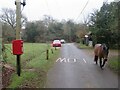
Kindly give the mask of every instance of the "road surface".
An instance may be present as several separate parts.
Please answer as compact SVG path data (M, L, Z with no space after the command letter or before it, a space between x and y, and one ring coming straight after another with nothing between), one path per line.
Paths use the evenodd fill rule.
M49 70L47 77L48 75L47 82L45 88L118 88L118 75L109 70L106 66L102 71L98 64L97 65L93 63L93 56L86 55L86 54L82 49L78 49L73 43L67 43L69 44L64 44L61 48L61 55L56 61L55 65Z

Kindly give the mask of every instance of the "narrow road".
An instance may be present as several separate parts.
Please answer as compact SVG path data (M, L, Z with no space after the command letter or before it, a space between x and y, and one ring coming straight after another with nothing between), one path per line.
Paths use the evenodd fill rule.
M86 55L86 53L82 51L83 50L77 48L73 43L67 43L69 44L64 44L61 48L61 56L57 59L55 64L52 69L48 72L48 76L47 81L45 88L118 88L118 75L109 70L107 67L103 70L101 70L99 66L94 64L93 61L93 56Z

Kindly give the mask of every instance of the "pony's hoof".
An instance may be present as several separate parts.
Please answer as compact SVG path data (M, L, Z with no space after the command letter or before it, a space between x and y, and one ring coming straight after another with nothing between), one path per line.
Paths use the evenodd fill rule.
M101 68L101 70L104 70L104 68Z
M93 62L93 64L96 64L96 62Z
M104 67L102 66L100 66L102 71L103 69L104 71Z
M101 70L103 70L103 66L100 66Z
M93 63L97 65L98 64L95 60Z
M102 66L103 70L105 67L106 66Z

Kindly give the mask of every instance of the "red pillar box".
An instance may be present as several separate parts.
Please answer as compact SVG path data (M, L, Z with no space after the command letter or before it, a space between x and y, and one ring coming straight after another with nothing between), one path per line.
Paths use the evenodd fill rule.
M13 40L12 43L12 51L14 55L19 55L23 54L23 40Z

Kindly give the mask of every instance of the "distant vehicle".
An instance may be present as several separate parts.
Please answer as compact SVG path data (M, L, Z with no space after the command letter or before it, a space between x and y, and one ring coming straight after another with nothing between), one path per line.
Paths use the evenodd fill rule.
M60 40L55 40L52 42L52 46L55 47L61 47L61 43Z
M62 44L66 42L64 41L66 40L62 39L60 41Z

